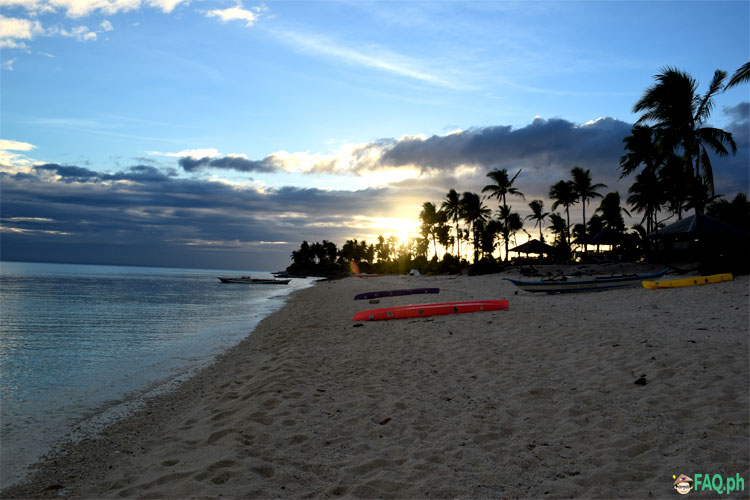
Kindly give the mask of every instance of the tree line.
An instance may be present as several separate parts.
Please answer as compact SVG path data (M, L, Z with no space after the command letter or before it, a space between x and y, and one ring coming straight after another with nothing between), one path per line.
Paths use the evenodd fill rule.
M520 231L531 237L525 226L525 221L531 222L533 230L544 243L544 224L551 232L556 261L568 261L576 247L586 250L593 237L606 227L623 234L626 230L623 214L631 216L631 212L621 206L621 196L616 190L602 195L605 184L593 182L590 170L576 165L571 168L569 177L550 185L548 196L552 203L550 213L546 211L543 200L535 199L526 203L531 213L524 218L508 203L511 198L526 198L516 185L521 168L512 175L505 169L495 169L486 174L490 181L479 193L450 189L438 206L432 202L423 202L420 214L420 236L406 242L399 242L392 236L386 239L380 234L377 244L348 239L339 251L332 242L304 244L292 254L293 268L344 270L350 262L363 263L364 271L387 272L406 272L410 266L438 272L456 270L471 257L474 267L488 266L507 261L510 248ZM633 213L642 215L641 221L632 227L633 246L674 217L681 219L691 209L696 214L707 213L745 230L750 231L750 204L745 193L739 193L731 203L716 193L710 155L725 156L736 153L737 147L731 132L707 125L717 94L750 80L750 61L738 69L729 81L727 72L717 69L705 94L698 93L698 82L687 73L671 67L663 68L632 109L641 115L624 141L624 153L617 166L622 178L635 174L626 201ZM570 208L580 203L582 207L582 221L571 225ZM594 198L601 200L587 221L586 209ZM498 205L494 216L487 203L494 199ZM494 254L499 248L500 256L496 260Z

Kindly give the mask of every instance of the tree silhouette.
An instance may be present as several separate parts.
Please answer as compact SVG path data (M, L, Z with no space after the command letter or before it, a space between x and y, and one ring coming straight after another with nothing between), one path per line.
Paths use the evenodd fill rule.
M537 200L530 201L528 205L533 212L525 218L536 221L535 224L539 229L539 242L544 242L544 239L542 229L542 225L543 221L549 214L548 212L544 212L544 205L543 200Z
M600 198L603 196L596 190L608 187L603 183L593 184L590 170L575 166L571 171L573 188L582 203L583 225L584 235L585 237L586 213L586 206L590 198Z
M484 205L482 200L478 194L468 191L463 193L461 200L462 211L461 211L463 219L471 229L473 238L474 252L474 263L477 262L480 248L481 234L484 224L489 218L491 214L491 210Z
M562 206L566 208L566 219L567 221L565 233L566 242L569 244L570 240L569 227L570 229L570 216L569 207L577 202L578 197L572 182L562 180L551 186L549 193L549 197L554 200L552 207L554 211L557 207Z
M671 67L666 67L655 77L656 83L647 89L633 108L634 113L643 113L635 124L653 123L654 136L661 151L681 153L685 163L689 166L693 177L701 182L693 183L693 190L701 189L707 190L714 194L713 172L709 156L709 150L720 156L728 155L727 145L736 154L736 145L730 133L718 128L705 126L713 108L713 98L723 87L723 82L727 75L725 71L717 70L705 94L701 95L697 92L698 84L690 75ZM695 206L696 216L704 210L699 201L708 197L697 192L692 196L696 202Z
M462 217L461 211L462 207L460 196L454 189L450 189L441 205L441 210L446 214L447 218L455 224L456 232L455 242L458 246L458 250L457 254L460 255L460 243L462 239L460 232L459 221Z

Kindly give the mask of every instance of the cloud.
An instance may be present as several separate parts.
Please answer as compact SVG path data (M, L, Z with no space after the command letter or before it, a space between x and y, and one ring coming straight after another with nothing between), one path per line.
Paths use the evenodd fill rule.
M147 151L147 154L161 156L182 158L183 157L199 158L208 157L214 157L219 156L219 151L215 148L199 148L193 149L183 150L179 152L171 152Z
M15 172L27 171L30 166L34 163L31 159L22 154L14 153L14 151L21 151L25 152L33 150L37 147L32 144L20 141L0 139L0 171Z
M241 172L261 172L270 173L278 170L271 157L258 161L250 160L245 157L239 156L224 156L226 157L215 158L205 157L197 159L190 157L184 157L179 160L179 164L186 172L194 172L201 169L210 168L233 170Z
M58 27L54 27L47 30L46 35L51 36L58 35L69 38L74 38L81 42L93 41L97 39L97 33L91 30L86 26L82 25L69 29Z
M222 22L226 23L232 21L244 21L247 27L253 26L258 19L260 14L265 8L257 7L250 10L245 9L240 5L225 9L217 9L206 12L206 16L219 18Z
M4 139L0 139L0 149L8 150L21 151L29 151L37 147L29 143L18 141Z
M433 85L455 89L472 90L465 83L450 79L425 68L425 63L416 59L389 50L384 46L367 47L355 47L350 43L343 43L323 36L299 33L291 31L282 31L277 33L280 40L290 45L298 51L313 53L334 58L343 62L371 68L429 83Z
M27 49L25 41L30 41L35 37L45 33L39 21L33 21L26 19L6 17L0 14L0 48L11 49Z
M267 269L282 268L288 265L290 252L297 248L301 238L342 240L360 235L347 223L345 214L376 213L370 207L389 202L387 190L335 191L289 187L262 191L249 187L244 188L216 181L179 178L173 171L138 165L112 173L102 173L82 166L48 163L36 166L27 173L0 173L0 208L3 236L0 241L4 258L102 262L105 254L110 262L175 265L195 265L196 261L219 268L242 267L248 256L269 262Z
M67 17L75 19L85 17L97 13L109 15L138 10L144 7L151 7L156 8L167 14L172 12L178 5L189 0L0 0L0 7L9 8L21 8L32 16L39 16L45 14L51 14L63 11ZM103 31L112 31L112 26L109 21L104 21L99 25ZM0 33L5 34L7 26L3 25Z

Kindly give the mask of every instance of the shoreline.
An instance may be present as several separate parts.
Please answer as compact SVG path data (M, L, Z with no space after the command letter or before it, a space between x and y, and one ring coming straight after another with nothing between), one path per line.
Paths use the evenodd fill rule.
M395 276L322 282L292 293L282 308L262 320L250 335L175 390L150 401L140 411L106 429L98 438L63 447L63 454L42 463L28 483L3 490L2 498L89 497L392 497L635 497L671 495L671 474L703 472L748 475L748 365L748 275L717 285L653 291L637 288L580 294L551 295L520 292L501 277L519 277L517 271L483 276ZM350 318L359 310L387 305L438 301L499 298L510 299L508 311L356 324ZM351 299L361 291L438 286L440 295L394 297L381 300L379 306Z

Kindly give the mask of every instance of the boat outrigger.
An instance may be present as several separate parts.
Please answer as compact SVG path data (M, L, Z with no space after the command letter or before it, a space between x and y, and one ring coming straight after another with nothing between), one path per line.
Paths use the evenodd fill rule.
M658 272L646 274L641 274L622 276L597 278L590 280L551 280L529 281L522 281L504 278L523 290L530 292L561 293L595 291L626 287L635 286L640 286L643 280L658 278L666 274L669 270L665 269Z

